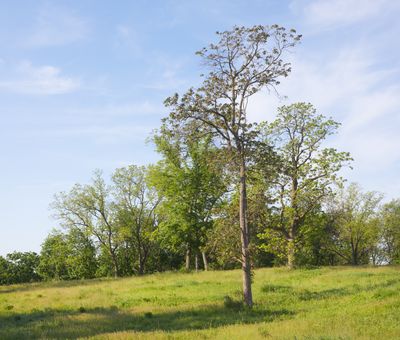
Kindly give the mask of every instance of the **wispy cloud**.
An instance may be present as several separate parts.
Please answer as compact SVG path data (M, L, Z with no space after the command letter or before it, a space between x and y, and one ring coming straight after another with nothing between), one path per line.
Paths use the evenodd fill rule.
M89 34L89 26L87 21L67 8L47 5L47 6L41 8L38 12L32 32L28 37L25 44L30 47L39 47L63 45L75 42L84 39Z
M316 106L319 112L327 116L332 116L342 124L339 134L329 142L334 146L351 153L355 160L354 171L348 174L352 180L363 180L368 187L368 177L386 174L386 178L393 176L393 183L400 187L400 182L393 175L392 169L400 162L400 155L397 150L400 143L400 136L397 131L400 124L400 85L395 83L388 83L387 79L399 78L400 70L396 69L383 69L378 67L378 60L365 45L352 48L344 48L334 56L317 60L309 55L303 55L293 59L293 72L288 79L284 81L279 89L280 94L288 96L286 100L282 100L272 95L260 94L249 108L255 120L272 120L276 111L276 107L281 105L299 101L311 102ZM381 188L394 196L392 188Z
M388 13L395 8L400 8L400 4L398 1L386 0L375 0L371 1L359 0L316 0L312 1L306 0L293 0L291 6L292 10L302 15L307 23L308 24L322 28L334 28L339 26L343 26L356 23L377 16Z
M0 89L22 94L39 95L51 95L68 93L75 91L80 88L80 83L79 79L61 75L61 69L53 66L47 65L35 67L28 61L18 64L16 71L12 73L9 80L0 81Z

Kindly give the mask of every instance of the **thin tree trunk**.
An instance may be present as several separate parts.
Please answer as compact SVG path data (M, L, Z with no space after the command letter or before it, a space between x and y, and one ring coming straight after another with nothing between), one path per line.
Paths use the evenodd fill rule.
M144 261L142 257L140 255L139 262L139 273L138 273L140 276L144 274Z
M146 246L145 248L142 243L143 253L141 259L139 271L140 273L140 275L144 275L146 272L146 265L150 249Z
M198 258L198 254L196 251L195 258L195 271L198 272L199 265L198 261L199 263Z
M251 282L251 267L249 247L249 243L250 235L248 227L247 214L247 203L246 180L246 168L245 163L243 158L240 165L240 186L239 209L239 214L241 234L242 260L243 289L244 302L247 306L252 307L253 303L252 295Z
M190 248L188 248L186 252L186 262L185 267L186 271L189 271L190 269Z
M298 225L298 210L297 195L298 185L297 172L292 179L291 198L291 207L293 210L294 216L290 226L288 241L287 248L287 265L289 269L293 269L295 260L295 235ZM293 159L293 165L296 170L297 167L297 162Z
M289 269L293 269L294 268L295 252L295 246L293 237L289 237L287 247L287 265ZM290 234L292 234L291 232Z
M208 271L208 262L207 257L205 252L203 250L202 255L202 257L204 266L204 270L207 271Z
M139 262L138 274L141 275L143 274L143 260L141 250L139 247L138 255L139 259L138 258Z
M351 243L352 247L352 265L357 266L358 264L358 251L357 242L356 245L354 245L354 241L352 239Z
M352 265L357 266L358 264L358 256L357 252L353 251L352 256Z
M114 253L110 254L112 255L113 268L113 272L114 278L117 278L118 276L118 262L115 254Z

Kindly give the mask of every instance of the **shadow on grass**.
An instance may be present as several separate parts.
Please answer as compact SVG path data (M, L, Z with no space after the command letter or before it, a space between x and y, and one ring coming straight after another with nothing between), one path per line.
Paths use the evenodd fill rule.
M72 338L93 336L110 332L133 331L140 332L194 330L213 328L235 324L249 324L261 322L270 322L280 319L287 319L293 317L294 312L285 309L275 310L270 310L257 306L253 310L241 309L231 309L220 306L204 306L194 310L178 311L158 313L137 313L120 310L116 307L106 308L81 309L74 311L66 311L49 309L23 314L15 314L0 318L0 339L54 338Z
M100 284L109 281L117 280L113 278L98 278L100 279L80 280L65 280L55 281L39 282L20 284L4 286L0 286L0 294L4 294L9 293L26 291L43 290L50 288L65 288L79 286L88 286Z
M331 289L320 291L316 291L304 290L299 292L298 295L299 299L303 301L318 300L328 299L331 298L340 297L348 295L351 295L352 293L349 289L343 288L333 288L335 289Z
M302 301L320 300L333 298L337 298L341 297L369 291L378 290L385 288L389 288L394 285L400 283L400 279L391 279L384 282L362 285L356 283L346 287L329 289L318 291L313 291L306 289L296 289L293 287L288 285L266 284L260 290L265 293L282 293L286 295L286 296L290 295L295 297Z

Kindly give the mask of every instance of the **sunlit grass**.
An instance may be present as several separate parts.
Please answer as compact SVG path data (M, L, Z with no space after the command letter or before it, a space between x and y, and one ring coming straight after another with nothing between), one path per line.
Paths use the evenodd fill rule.
M145 338L151 339L172 338L190 339L195 338L249 339L273 338L294 339L400 339L400 267L360 268L342 267L289 271L285 269L260 269L255 271L254 284L254 296L256 303L253 310L248 310L236 302L240 295L241 271L227 271L192 273L166 273L132 278L61 282L7 286L0 287L0 339L55 338L68 338L89 337L106 339Z

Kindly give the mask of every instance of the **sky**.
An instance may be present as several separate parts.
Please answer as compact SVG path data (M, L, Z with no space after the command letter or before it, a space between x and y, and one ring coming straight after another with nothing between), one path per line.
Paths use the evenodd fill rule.
M163 106L163 99L176 92L182 92L199 83L203 67L194 52L216 41L215 31L229 30L234 25L276 24L295 29L303 35L302 43L284 57L292 64L292 72L278 87L279 96L264 92L257 95L249 105L249 114L253 120L272 120L278 106L300 101L311 102L319 112L342 123L339 133L328 141L329 145L351 153L354 159L353 170L344 170L343 175L350 181L356 181L366 190L383 191L386 200L400 197L400 20L400 1L394 0L166 0L105 1L95 0L69 1L11 1L1 0L0 23L0 231L0 255L15 251L40 251L40 245L51 230L58 226L49 207L55 193L68 190L76 183L88 183L95 169L102 169L106 178L116 168L131 164L144 165L159 159L153 147L145 141L168 112Z

